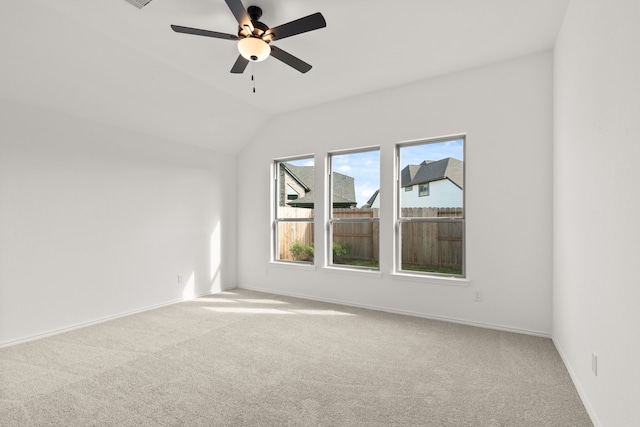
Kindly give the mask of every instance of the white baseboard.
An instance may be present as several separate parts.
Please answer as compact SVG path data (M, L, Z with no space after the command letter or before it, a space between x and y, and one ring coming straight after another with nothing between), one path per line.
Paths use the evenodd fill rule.
M595 427L601 427L602 425L593 407L590 402L586 393L580 382L579 382L576 374L568 360L565 355L561 347L552 339L552 341L562 360L569 374L576 389L591 420Z
M90 321L72 325L62 328L56 329L14 340L4 342L0 342L0 348L8 347L48 337L97 324L139 313L159 308L190 300L180 299L173 300L132 310L105 317ZM226 288L222 288L220 292L236 288L236 286ZM196 296L193 299L213 294L211 293L208 293Z
M242 285L238 285L237 288L251 290L268 293L276 295L281 295L342 305L368 309L423 318L432 320L436 320L476 327L515 333L546 338L551 338L551 334L539 331L511 327L488 323L472 321L442 316L394 309L386 307L348 302L339 300L305 295L296 293L275 291L268 289L258 287Z

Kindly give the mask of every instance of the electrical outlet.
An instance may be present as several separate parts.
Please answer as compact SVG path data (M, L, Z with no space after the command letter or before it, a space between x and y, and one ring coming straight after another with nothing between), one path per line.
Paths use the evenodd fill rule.
M483 298L483 294L482 291L475 291L474 294L474 301L477 302L481 302Z
M598 375L598 365L597 367L598 362L598 358L596 354L594 353L591 354L592 367L592 371L595 377L596 376Z
M183 282L183 276L182 274L178 274L177 280L179 285L180 284Z

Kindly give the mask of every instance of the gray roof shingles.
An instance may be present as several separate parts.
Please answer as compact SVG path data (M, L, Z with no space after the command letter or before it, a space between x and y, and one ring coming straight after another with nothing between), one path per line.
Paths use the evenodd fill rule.
M418 165L407 165L401 172L401 186L402 188L418 184L423 184L443 179L448 179L461 189L463 189L464 182L463 177L463 162L454 158L449 157L436 161L426 160ZM379 193L378 189L371 197L363 207L371 207Z
M425 160L419 165L409 165L404 168L401 173L401 187L405 187L413 185L427 183L443 179L448 179L461 189L463 188L463 162L450 157L436 161Z
M285 163L288 170L302 183L309 189L304 196L289 202L290 206L311 205L314 203L313 197L314 183L314 166L296 166L289 163ZM356 205L356 200L354 182L354 178L349 176L334 172L332 181L333 185L333 200L334 204L343 204Z

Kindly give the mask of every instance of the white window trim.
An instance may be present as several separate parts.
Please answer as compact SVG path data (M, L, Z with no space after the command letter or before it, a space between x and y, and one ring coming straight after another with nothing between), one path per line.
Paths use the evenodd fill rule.
M448 276L446 275L439 276L426 274L416 273L415 274L403 271L401 272L394 272L390 274L393 279L416 282L433 284L437 285L458 286L466 287L471 285L471 280L467 277Z
M393 251L393 264L391 276L399 279L412 281L429 282L461 286L467 286L470 284L467 268L466 256L467 252L466 221L466 190L463 193L463 215L461 219L463 226L463 231L462 275L453 275L442 273L410 271L401 269L401 240L400 223L411 221L400 217L401 207L401 197L400 176L402 168L400 166L400 149L404 147L434 143L456 140L463 140L463 146L464 169L463 178L463 188L466 189L466 165L467 158L466 154L467 138L467 133L449 135L438 137L397 142L395 148L395 160L394 164L395 182L394 214ZM440 220L434 218L433 220L427 220L424 222L436 222Z
M305 261L278 259L279 252L278 225L279 222L310 222L315 229L316 214L311 218L290 218L282 219L277 217L279 198L278 178L279 176L279 164L281 163L307 159L313 159L314 163L314 171L316 160L314 154L305 154L297 156L273 159L271 167L272 179L270 209L271 230L270 243L270 265L278 267L289 267L299 269L316 269L315 261ZM316 248L316 240L314 237L314 253ZM316 195L314 191L314 211ZM285 202L286 200L286 191L285 193Z
M325 211L326 218L325 237L326 244L324 269L327 271L345 272L346 271L369 275L379 273L380 275L379 258L378 253L378 268L345 265L333 263L333 224L340 222L356 222L379 223L379 218L361 218L355 219L333 218L333 203L332 160L333 156L370 152L377 151L381 156L381 150L380 146L369 146L359 148L335 151L328 152L326 158L327 176L328 178L327 183L328 193L327 197L328 201ZM379 175L382 166L379 163ZM380 226L378 230L380 233Z
M382 278L383 274L380 270L363 267L351 266L343 266L339 264L334 265L330 265L323 267L323 271L330 273L334 273L345 274L369 277L374 278Z
M295 261L281 260L278 260L269 262L269 269L274 268L283 269L304 270L313 271L317 270L317 266L315 264L311 263Z

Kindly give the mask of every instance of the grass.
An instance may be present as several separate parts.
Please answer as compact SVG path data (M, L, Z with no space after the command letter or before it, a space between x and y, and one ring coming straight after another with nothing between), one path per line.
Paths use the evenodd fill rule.
M462 269L459 267L450 267L429 265L429 266L424 265L406 264L402 264L402 271L415 271L425 273L429 273L446 274L454 276L462 276ZM339 260L334 260L334 265L348 265L353 267L380 268L379 262L371 259L349 258L343 258Z
M371 268L375 268L375 269L379 268L379 264L378 261L362 259L350 259L340 264L344 265L357 266Z
M354 266L374 269L378 269L379 265L378 261L367 259L349 258L345 258L341 257L337 259L334 258L333 263L335 265Z
M426 272L442 274L458 275L462 275L462 269L458 267L436 266L424 266L418 265L402 264L402 271L411 271Z
M419 265L403 264L401 269L404 271L410 271L434 273L450 275L462 275L462 269L458 267L436 266L423 266ZM354 266L378 269L379 265L378 261L363 259L344 259L339 262L335 262L335 265L343 265Z

